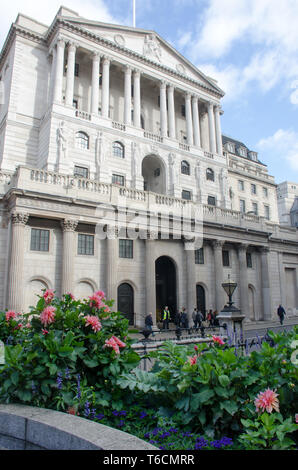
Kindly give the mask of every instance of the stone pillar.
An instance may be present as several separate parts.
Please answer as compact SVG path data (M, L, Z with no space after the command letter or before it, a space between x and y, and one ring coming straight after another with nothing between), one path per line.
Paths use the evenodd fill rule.
M166 87L166 84L163 80L160 84L160 118L161 136L166 138L168 134L167 109Z
M185 96L185 108L186 118L187 138L187 142L189 145L193 145L193 127L192 118L191 101L191 97L190 93L186 93Z
M176 139L176 134L175 117L175 113L174 92L174 87L175 86L171 85L168 88L168 113L169 133L169 137L173 139Z
M141 75L139 70L134 70L134 126L140 128L141 126L141 98L140 81L140 77Z
M188 245L192 245L192 243L187 243L187 241L184 245L186 262L186 271L187 293L187 301L188 323L191 327L193 323L192 317L192 313L196 305L196 287L195 264L195 253L193 249L187 249Z
M75 232L78 222L77 220L69 219L64 219L61 223L62 228L63 232L63 244L62 267L62 274L61 291L61 295L68 293L73 292L73 275L74 271L75 247L74 243L75 239Z
M124 123L128 125L131 125L131 69L128 65L125 68L125 73L124 94Z
M55 80L56 59L56 49L54 46L51 51L52 56L52 60L50 78L50 84L49 97L48 99L49 103L52 103L54 99Z
M238 247L239 272L240 286L239 284L240 292L240 307L241 311L245 316L246 321L250 321L250 313L249 300L248 283L247 260L247 249L248 245L244 244L240 244Z
M269 261L268 257L270 251L268 247L264 247L260 249L261 255L261 289L262 293L263 315L263 321L267 321L272 319L271 296L270 280L269 267Z
M106 57L104 57L103 62L103 66L102 87L102 116L108 118L109 116L109 104L110 82L110 59Z
M109 232L106 242L107 244L107 288L107 298L110 300L114 300L114 307L117 311L117 274L118 270L117 270L119 255L119 241L118 234L117 230L114 232Z
M223 154L222 141L221 127L220 118L220 106L216 106L215 109L215 120L216 136L217 152L220 156L221 155Z
M198 97L196 96L194 96L192 100L193 119L194 137L194 145L198 147L201 147L200 125L199 119L198 102Z
M217 240L212 243L214 254L214 261L215 283L215 299L216 309L220 312L224 306L225 302L224 301L224 290L221 284L224 282L223 275L223 269L222 252L224 241Z
M24 254L25 248L24 239L25 231L25 226L28 220L29 215L25 213L13 212L11 215L12 228L11 235L11 244L10 265L8 283L8 304L7 306L9 310L13 310L18 313L23 309L23 295L24 291L23 278Z
M67 71L66 78L66 85L65 104L72 107L73 105L74 86L75 64L76 45L74 43L70 43L68 47Z
M215 127L214 114L213 105L214 104L210 103L208 105L208 118L209 130L210 148L210 152L212 153L216 153L216 146L215 131Z
M63 102L62 101L62 91L63 77L64 59L65 41L62 39L58 39L57 43L55 71L54 95L54 102L59 103Z
M98 115L99 102L99 83L100 61L100 57L99 53L95 52L94 51L92 58L92 88L91 109L91 113L95 115Z
M146 280L146 314L152 312L152 315L154 327L156 327L157 320L156 317L156 280L155 263L156 259L155 250L155 246L156 240L148 238L150 239L145 240L145 258Z

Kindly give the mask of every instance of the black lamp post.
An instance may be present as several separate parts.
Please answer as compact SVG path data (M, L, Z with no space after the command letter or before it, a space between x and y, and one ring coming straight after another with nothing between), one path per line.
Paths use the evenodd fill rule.
M222 283L222 286L228 296L229 300L228 306L230 310L231 309L234 302L233 303L232 298L233 294L237 287L237 283L232 281L230 278L230 275L228 275L228 281Z

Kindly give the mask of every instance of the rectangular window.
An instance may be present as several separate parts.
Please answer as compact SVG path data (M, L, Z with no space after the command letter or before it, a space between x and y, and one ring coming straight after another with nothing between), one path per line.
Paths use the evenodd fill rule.
M248 268L252 268L252 254L248 252L246 254L247 266Z
M270 207L266 205L264 205L264 215L267 220L271 219L270 218Z
M94 255L94 235L78 234L78 254L81 255Z
M122 258L127 258L132 259L133 257L133 240L120 239L119 242L119 257Z
M208 196L208 199L207 204L210 205L215 206L216 204L216 198L213 196Z
M204 264L204 251L203 247L197 250L195 250L195 264Z
M240 211L241 213L245 213L246 211L246 209L245 200L240 200Z
M227 250L223 250L222 252L223 266L228 267L230 266L230 262L229 251Z
M182 199L189 200L191 200L191 192L187 190L182 190Z
M186 115L185 105L181 105L181 113L182 117L185 117Z
M240 191L244 191L244 181L240 180L238 182L238 187Z
M49 230L37 229L32 228L31 231L31 240L30 249L34 251L42 251L46 252L49 251Z
M75 77L78 77L79 75L79 64L77 63L75 63Z
M258 215L258 204L256 203L252 203L252 209L255 215Z
M75 100L74 98L73 103L73 107L76 109L78 109L78 100Z
M88 178L89 176L89 172L88 168L84 167L76 166L74 168L74 176L82 177L84 178Z
M268 198L266 197L268 197L268 188L264 187L263 186L263 191L264 197Z
M255 184L251 184L251 194L256 194L257 193L256 186Z
M116 184L122 186L124 186L124 176L116 174L113 174L112 177L112 184Z

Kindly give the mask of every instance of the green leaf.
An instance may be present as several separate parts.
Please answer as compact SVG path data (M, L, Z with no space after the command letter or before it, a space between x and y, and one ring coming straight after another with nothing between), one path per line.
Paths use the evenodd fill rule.
M233 416L238 410L238 407L236 403L231 401L226 401L228 400L221 402L220 405L221 409L222 409L226 410L229 414Z
M211 389L207 388L201 392L193 395L191 401L191 409L193 410L197 409L200 404L203 404L207 402L213 397L215 396L215 392Z
M86 366L90 368L93 368L98 366L99 364L98 365L98 360L96 359L92 359L84 358L83 361Z
M47 364L49 369L50 375L56 375L58 370L58 366L57 368L56 364L50 363L51 364Z
M176 408L180 410L184 409L184 411L188 411L189 407L190 398L189 396L185 396L176 402Z
M230 380L228 376L226 375L220 375L218 378L219 381L221 386L225 388L226 387L230 384Z
M11 379L12 383L16 386L18 384L19 378L19 373L16 371L11 374Z
M229 398L229 390L226 389L222 387L215 387L214 389L217 395L224 398Z

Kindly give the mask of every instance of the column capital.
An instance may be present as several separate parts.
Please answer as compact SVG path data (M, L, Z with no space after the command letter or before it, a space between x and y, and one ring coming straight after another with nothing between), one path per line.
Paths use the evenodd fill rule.
M131 75L132 71L132 67L130 65L126 64L124 67L125 74L127 74Z
M106 55L104 55L103 58L103 65L110 65L111 59L111 57Z
M160 83L160 89L166 89L167 85L167 82L165 80L161 80Z
M139 77L140 77L142 73L141 70L137 69L133 69L134 76Z
M218 250L222 249L224 244L225 244L225 241L223 240L212 240L211 242L211 246L212 245L214 249L218 249Z
M93 61L100 60L101 56L100 52L96 50L92 50L91 53L91 54Z
M78 220L70 219L65 219L61 221L61 225L63 232L73 232L75 231L78 224Z
M170 83L168 83L168 91L172 93L172 91L173 93L175 88L174 84Z
M261 246L263 247L259 247L259 252L262 254L268 254L270 252L270 248L266 246Z
M55 43L56 46L62 47L64 48L66 44L67 41L66 38L62 37L58 37Z
M27 223L29 218L29 214L27 213L25 213L13 211L11 214L11 218L12 224L16 224L25 226Z
M239 251L244 251L246 252L248 248L249 244L245 243L239 243L237 247Z
M69 41L68 44L68 50L73 52L77 51L76 50L79 46L79 44L77 42L73 41Z
M198 95L192 95L192 98L194 103L198 103L199 97Z
M191 100L192 95L191 92L187 91L186 93L185 91L185 99L187 100Z
M208 110L213 110L215 105L215 103L213 102L208 102L207 104Z

